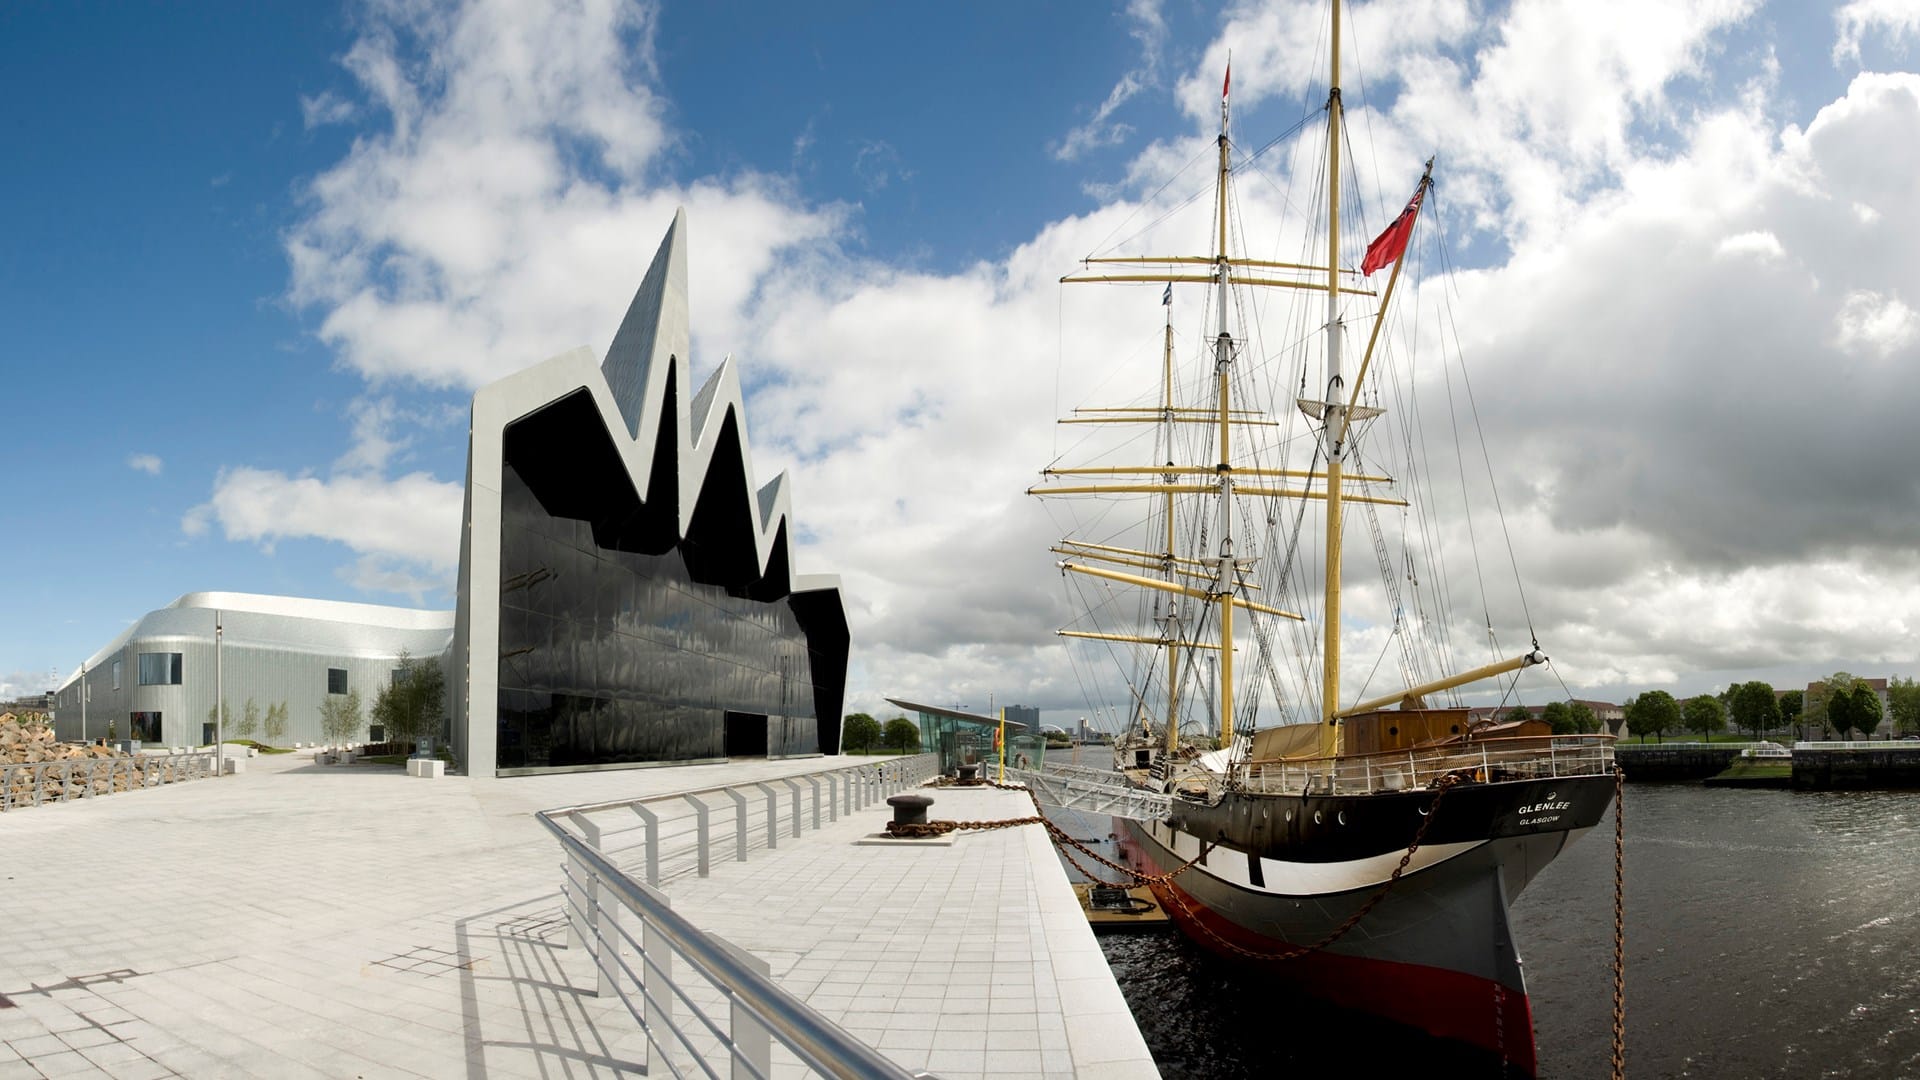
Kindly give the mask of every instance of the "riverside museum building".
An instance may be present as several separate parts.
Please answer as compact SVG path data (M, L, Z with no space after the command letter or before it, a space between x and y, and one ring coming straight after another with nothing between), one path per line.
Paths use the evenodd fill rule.
M358 690L367 706L405 653L441 661L447 677L449 736L456 760L473 776L837 753L849 636L836 577L794 572L786 475L755 488L739 374L729 357L700 388L690 391L685 219L678 213L603 360L581 347L480 388L472 404L456 606L453 613L238 594L192 594L141 620L90 660L55 693L55 726L61 738L136 737L167 745L204 744L215 699L215 610L222 622L221 675L230 728L244 698L288 706L287 741L316 740L323 695Z

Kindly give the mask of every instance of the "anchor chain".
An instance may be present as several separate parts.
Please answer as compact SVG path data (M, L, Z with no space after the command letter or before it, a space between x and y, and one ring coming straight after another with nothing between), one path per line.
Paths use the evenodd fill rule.
M1624 773L1616 762L1614 767L1615 789L1614 809L1616 822L1614 872L1614 954L1613 961L1611 1073L1613 1080L1625 1080L1625 1026L1624 993L1625 970L1624 931L1624 838L1623 815Z

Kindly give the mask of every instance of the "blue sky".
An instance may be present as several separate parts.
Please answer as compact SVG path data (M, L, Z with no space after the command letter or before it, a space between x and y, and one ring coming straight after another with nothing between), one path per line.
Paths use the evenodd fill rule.
M465 395L489 377L582 343L602 348L674 205L689 204L696 264L696 370L730 350L745 361L761 476L794 467L805 569L848 572L865 694L1036 701L1070 711L1072 691L1039 659L1054 612L1026 600L1045 556L1019 563L1039 527L1015 497L1034 467L1010 423L1054 410L1051 384L1016 403L976 397L984 361L1019 369L1058 362L1062 302L1050 284L1203 143L1226 49L1236 55L1236 135L1256 146L1300 114L1295 28L1319 25L1294 4L1128 4L915 5L591 4L520 10L511 5L43 5L0 9L0 87L10 164L0 180L0 383L14 419L2 458L12 525L0 539L0 683L21 692L73 667L131 620L185 592L209 588L448 607L444 506L463 469ZM1865 83L1862 73L1906 78L1920 15L1900 4L1809 5L1726 1L1607 12L1576 3L1361 5L1356 56L1400 64L1372 78L1375 143L1415 162L1451 129L1466 137L1442 145L1443 195L1462 211L1455 253L1485 281L1525 285L1490 324L1559 327L1555 341L1589 341L1556 305L1622 267L1595 222L1689 236L1684 199L1725 220L1717 252L1754 255L1766 279L1727 278L1680 309L1636 313L1661 325L1744 319L1777 287L1831 330L1805 334L1874 401L1902 401L1920 291L1895 272L1849 280L1859 251L1811 251L1819 206L1843 206L1903 244L1904 82ZM1564 484L1536 489L1537 550L1584 551L1615 575L1596 583L1541 555L1538 576L1566 575L1565 639L1597 659L1579 673L1595 693L1847 665L1909 674L1917 650L1895 571L1911 561L1912 498L1834 478L1848 451L1809 434L1807 495L1766 491L1747 455L1706 469L1723 530L1662 525L1695 500L1647 482L1610 489L1599 472L1635 433L1575 422L1531 463ZM1677 386L1658 373L1702 367L1680 353L1639 357L1614 384L1701 401L1771 381L1749 372ZM929 562L1006 582L967 593L967 613L911 618ZM1688 597L1725 629L1717 638L1623 629ZM1772 500L1821 510L1767 545L1744 523ZM877 472L979 444L974 477ZM1008 543L957 554L956 504L999 524ZM1381 164L1375 208L1404 200L1410 166ZM1484 362L1495 374L1530 350L1488 337ZM465 216L426 222L448 193L473 197ZM1583 406L1521 397L1514 416ZM1501 66L1499 45L1555 60ZM1715 197L1693 179L1718 170L1735 178ZM526 298L559 275L560 308ZM1869 456L1899 460L1906 441L1890 434ZM904 493L889 509L870 505L876 483ZM1846 170L1883 185L1831 191ZM1885 152L1855 158L1855 126ZM539 93L492 93L521 77ZM1814 607L1773 609L1788 590ZM980 343L970 356L928 342ZM1871 598L1900 612L1861 615ZM919 385L887 383L904 366Z

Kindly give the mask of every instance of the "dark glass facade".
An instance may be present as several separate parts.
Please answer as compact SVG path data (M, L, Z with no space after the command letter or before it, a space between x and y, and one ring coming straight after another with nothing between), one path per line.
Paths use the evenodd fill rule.
M162 685L180 685L182 681L183 666L181 653L140 653L138 657L138 683L143 686ZM114 664L115 676L115 689L119 684L119 662Z
M620 536L658 536L657 531L628 529L624 534L601 521L602 547L593 522L550 512L529 482L541 482L555 463L516 470L511 437L502 479L501 591L497 762L500 769L554 768L716 758L733 753L799 754L821 752L809 644L790 597L754 598L753 587L699 582L689 569L684 544L673 544L658 554L625 549ZM644 511L628 492L606 489L593 514L621 513L631 525ZM570 465L584 471L595 457L590 437Z

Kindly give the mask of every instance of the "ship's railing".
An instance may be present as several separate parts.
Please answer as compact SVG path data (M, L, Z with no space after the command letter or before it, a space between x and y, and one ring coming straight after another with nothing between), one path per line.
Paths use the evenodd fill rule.
M1431 787L1449 773L1484 781L1543 779L1611 774L1613 767L1613 737L1605 735L1580 736L1523 736L1475 740L1460 744L1324 758L1254 761L1236 767L1239 782L1248 790L1263 793L1293 793L1364 794Z
M0 765L0 811L52 802L64 802L213 776L214 758L213 752L172 755L140 755L125 757L64 759L40 763Z

